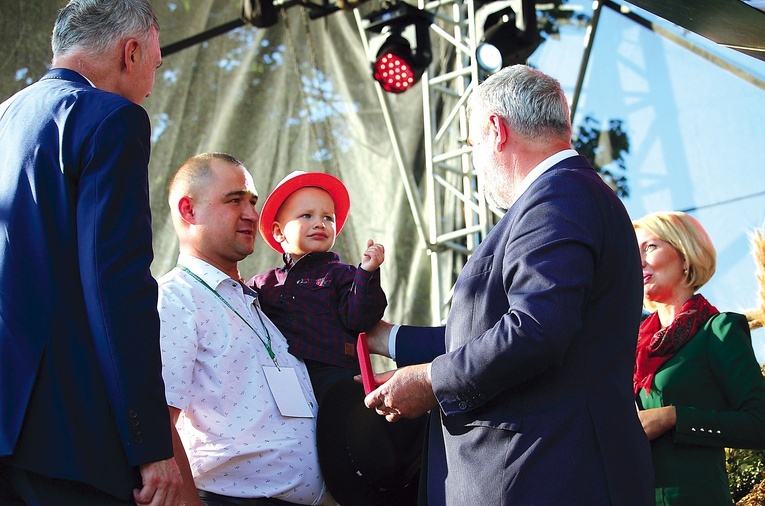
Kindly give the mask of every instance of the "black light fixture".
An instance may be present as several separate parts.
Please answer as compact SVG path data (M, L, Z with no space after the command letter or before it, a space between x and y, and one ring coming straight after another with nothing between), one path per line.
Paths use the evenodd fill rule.
M520 30L517 25L516 14L512 7L506 7L487 16L483 28L483 36L476 50L476 60L481 69L488 73L493 73L504 67L515 64L524 63L539 45L541 41L538 33L535 0L522 0L522 10L524 29Z
M433 20L433 14L416 8L404 2L400 2L364 17L369 23L365 30L387 36L377 52L375 61L372 65L373 77L385 91L393 93L403 93L417 83L432 60L432 56L429 33L429 27ZM404 37L404 31L410 26L414 28L416 48L412 49L411 42Z
M241 17L245 22L249 23L258 28L265 28L273 26L278 22L277 8L274 5L274 0L242 0L242 8Z

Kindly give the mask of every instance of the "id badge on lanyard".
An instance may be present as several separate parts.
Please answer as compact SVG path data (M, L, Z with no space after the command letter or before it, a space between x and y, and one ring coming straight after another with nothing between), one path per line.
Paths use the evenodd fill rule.
M264 365L263 369L270 389L278 407L282 415L288 417L295 417L314 418L313 412L305 397L294 368L282 366L278 368L274 366L268 366Z

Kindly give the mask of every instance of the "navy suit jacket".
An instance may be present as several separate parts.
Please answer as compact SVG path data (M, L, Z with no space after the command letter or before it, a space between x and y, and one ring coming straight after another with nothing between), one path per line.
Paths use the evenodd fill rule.
M0 454L7 463L42 474L85 482L126 499L140 482L137 465L172 457L169 417L161 375L156 283L149 270L152 258L148 176L150 124L145 110L119 95L93 88L79 73L64 69L52 69L40 80L0 105L0 345Z
M431 369L433 387L441 409L432 415L427 474L429 504L533 505L644 505L653 504L653 477L649 444L637 417L631 383L642 298L641 264L633 228L621 201L601 180L584 157L575 156L556 164L531 184L472 255L457 279L442 346L438 341L439 330L401 327L397 340L397 362L402 365L447 352L433 359Z

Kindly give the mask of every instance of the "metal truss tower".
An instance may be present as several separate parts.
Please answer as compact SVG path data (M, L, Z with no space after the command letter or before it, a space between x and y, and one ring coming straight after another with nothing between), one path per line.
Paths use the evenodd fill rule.
M424 175L418 187L410 162L404 158L398 133L388 100L388 94L378 85L377 91L420 241L429 254L431 265L431 313L433 325L443 323L447 315L456 278L465 262L492 227L496 216L502 215L500 210L490 208L486 202L481 184L472 166L471 148L466 143L468 133L467 126L466 99L479 81L479 68L475 60L476 36L475 8L473 0L447 0L436 2L424 2L420 0L418 8L434 14L434 21L430 26L431 39L443 58L430 68L442 67L437 73L427 69L422 78L425 163ZM368 39L357 8L354 12L366 53L370 55Z

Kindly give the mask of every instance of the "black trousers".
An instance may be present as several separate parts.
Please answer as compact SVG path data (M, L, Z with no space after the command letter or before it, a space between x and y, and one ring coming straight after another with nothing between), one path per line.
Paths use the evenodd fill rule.
M317 402L321 405L323 397L327 390L336 382L348 379L353 379L354 376L360 374L360 370L326 364L308 359L303 359L307 368Z
M0 506L134 506L136 502L122 500L86 484L70 480L49 477L8 465L0 461Z
M295 504L272 498L251 498L229 497L201 490L198 491L199 496L205 506L289 506Z

